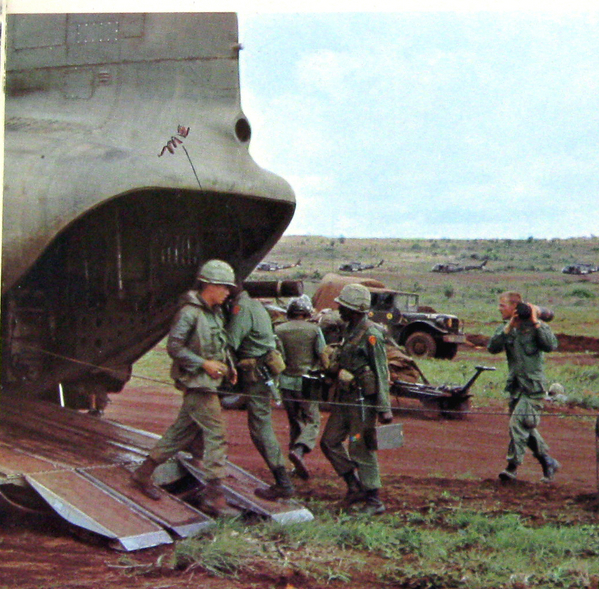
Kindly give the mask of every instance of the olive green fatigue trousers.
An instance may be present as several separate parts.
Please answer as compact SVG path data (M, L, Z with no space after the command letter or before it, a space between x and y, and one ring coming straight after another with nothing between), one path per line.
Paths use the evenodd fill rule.
M341 403L333 407L323 432L320 445L323 452L330 462L338 475L343 476L357 468L358 476L365 490L378 489L382 486L378 461L375 446L377 410L375 406L376 398L365 398L364 403L364 419L362 419L362 411L357 402L357 397L356 393L344 392ZM343 443L349 438L347 449Z
M282 388L281 393L289 422L290 430L290 435L289 448L291 449L298 444L302 444L310 451L314 450L319 433L321 420L318 402L304 399L301 391L296 391Z
M250 436L256 448L265 461L271 471L281 467L286 467L285 460L278 440L275 434L272 422L271 392L263 380L254 383L244 382L243 391L248 397L248 425Z
M203 438L203 456L194 456L202 459L207 479L224 479L226 472L227 448L225 424L218 394L207 390L188 389L185 393L180 411L174 423L169 427L153 449L149 453L149 457L159 464L164 462L181 450L190 449L194 453L193 449L198 447Z
M540 415L543 406L542 399L535 399L522 395L519 397L512 397L510 400L509 409L510 413L509 428L510 441L508 447L507 458L508 462L518 465L522 463L527 446L531 449L536 458L537 457L548 455L549 448L543 439L537 428L540 422Z

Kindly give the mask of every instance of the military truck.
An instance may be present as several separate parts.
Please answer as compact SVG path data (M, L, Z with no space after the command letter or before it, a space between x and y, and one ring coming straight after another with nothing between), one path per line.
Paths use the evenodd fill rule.
M346 284L354 283L363 284L371 291L372 301L369 317L374 321L386 325L390 335L397 344L405 347L407 353L415 358L430 357L448 359L455 357L459 344L467 341L463 329L463 323L454 315L436 312L429 307L420 306L418 293L403 292L387 288L383 282L370 278L347 277L331 273L324 276L313 297L314 310L321 312L326 309L336 310L338 306L334 300Z

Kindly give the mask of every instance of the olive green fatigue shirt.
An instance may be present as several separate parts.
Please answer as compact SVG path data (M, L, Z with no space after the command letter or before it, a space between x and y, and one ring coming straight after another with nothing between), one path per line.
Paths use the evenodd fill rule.
M276 349L276 342L271 320L266 310L260 301L252 299L246 291L242 291L233 305L231 317L226 327L230 345L240 360L251 358L260 359L271 350ZM251 439L257 449L271 470L287 466L279 443L276 437L272 422L271 393L263 378L251 383L242 372L241 377L243 392L248 397L248 426Z
M320 356L326 344L323 334L319 326L302 319L293 319L276 326L275 332L281 344L286 367L279 379L283 401L286 410L290 428L290 435L289 448L302 444L309 452L315 447L320 429L320 413L317 400L305 400L302 396L302 376L308 373L312 368L317 368L320 362Z
M505 390L512 396L518 396L524 394L530 397L543 398L545 391L545 379L543 370L544 358L544 352L550 352L556 349L558 345L557 339L547 324L541 321L537 329L529 320L517 327L513 327L507 335L504 331L505 325L499 326L489 341L487 348L490 353L495 354L505 351L508 363L509 372Z
M391 410L389 391L389 377L385 344L383 335L378 327L365 316L354 328L346 330L340 347L339 367L352 373L354 380L347 387L339 383L337 403L330 415L321 438L321 448L338 475L342 476L357 469L358 476L365 490L381 488L380 472L376 452L376 423L377 413ZM374 376L374 390L362 390L363 376L369 373L371 381ZM344 441L349 438L349 442L347 450L344 445ZM359 401L364 393L371 393L364 396L364 401Z
M239 359L261 357L271 350L276 348L275 337L270 316L260 301L252 299L246 291L242 291L233 305L231 318L226 328L230 345L237 353Z
M206 359L215 360L227 363L228 359L227 335L224 328L224 320L220 307L212 309L205 303L197 291L189 291L182 298L180 307L172 323L167 342L167 352L172 359L171 376L182 390L190 388L205 388L215 392L221 384L223 379L213 379L201 369Z
M498 328L490 339L487 348L489 352L495 354L505 350L508 363L509 373L505 388L510 397L509 407L510 419L508 428L510 437L506 459L516 465L521 464L527 448L530 448L537 459L548 454L549 448L537 428L539 424L543 406L542 401L545 390L545 379L543 369L544 352L549 352L557 349L558 341L548 325L541 321L536 329L530 320L512 328L507 335L504 330L505 324Z
M208 479L223 479L226 473L227 448L225 426L217 390L223 378L213 379L202 368L206 360L227 361L228 349L223 317L220 308L208 306L197 291L190 291L182 298L182 304L173 321L167 342L167 350L173 361L171 372L177 387L184 391L183 402L178 416L148 455L158 463L164 462L179 451L187 449L201 459Z
M301 391L302 383L301 377L306 374L312 369L318 367L320 356L326 344L323 333L318 325L304 320L293 319L276 326L275 333L282 344L286 367L280 378L281 388L297 391Z

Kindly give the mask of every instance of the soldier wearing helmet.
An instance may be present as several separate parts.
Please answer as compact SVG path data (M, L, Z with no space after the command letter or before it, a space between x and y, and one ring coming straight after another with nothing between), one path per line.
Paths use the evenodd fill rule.
M304 399L302 393L302 377L311 370L319 367L321 354L325 346L324 336L319 326L307 321L312 315L313 307L310 299L306 294L291 300L286 311L288 321L276 326L275 331L281 346L285 361L286 367L280 377L280 388L290 427L289 458L295 468L296 474L303 479L308 479L310 475L303 457L314 449L320 429L320 413L317 400Z
M321 440L321 449L336 471L346 482L347 492L339 507L345 508L361 502L363 513L373 515L382 513L386 508L378 496L381 482L376 449L376 427L377 415L381 423L390 423L392 419L389 391L389 377L384 337L380 329L367 318L371 299L369 290L361 284L349 284L344 287L336 299L341 317L347 323L339 349L335 405L327 422ZM349 442L347 450L344 443L348 438Z
M140 490L153 499L160 499L159 491L152 481L152 474L156 467L183 449L189 450L195 460L201 460L207 479L207 485L200 499L202 508L216 516L229 513L222 489L222 480L225 476L227 449L225 430L218 393L218 388L225 378L234 384L238 378L229 354L221 306L236 286L234 270L228 263L215 259L208 261L201 267L197 276L196 287L184 295L171 327L167 342L167 350L172 360L171 375L177 388L184 392L183 403L176 421L170 426L142 464L132 475L133 482Z

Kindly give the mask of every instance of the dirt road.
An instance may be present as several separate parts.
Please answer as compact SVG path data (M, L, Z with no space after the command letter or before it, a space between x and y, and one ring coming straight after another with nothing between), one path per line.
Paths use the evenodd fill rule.
M483 409L473 408L474 413L464 420L435 420L421 412L418 402L403 401L403 409L395 416L404 426L405 442L403 448L379 452L385 487L382 494L389 512L425 510L430 504L440 504L449 495L470 503L472 508L492 511L513 510L531 518L557 518L566 509L580 521L595 522L597 517L594 507L596 486L595 416L590 413L549 406L541 424L542 432L563 467L553 485L540 484L540 468L529 455L521 469L519 483L510 486L500 485L495 478L504 465L504 457L507 444L507 418L502 405ZM120 555L89 539L76 538L70 530L55 520L19 519L3 516L0 534L0 587L53 588L69 589L102 586L107 589L208 586L212 589L250 587L259 582L227 581L205 577L197 570L194 575L174 573L156 578L126 576ZM172 388L146 385L142 388L128 387L123 393L114 396L106 417L161 434L174 418L180 403L179 394ZM248 435L245 411L227 411L226 415L230 439L230 460L270 481L270 475L252 446ZM297 483L300 498L314 497L334 501L345 491L320 451L316 450L307 460L314 477L310 481ZM171 551L168 546L136 553L135 559L154 563L159 555ZM286 416L280 408L274 414L277 433L284 444L287 438ZM354 579L353 587L367 587L360 584Z

